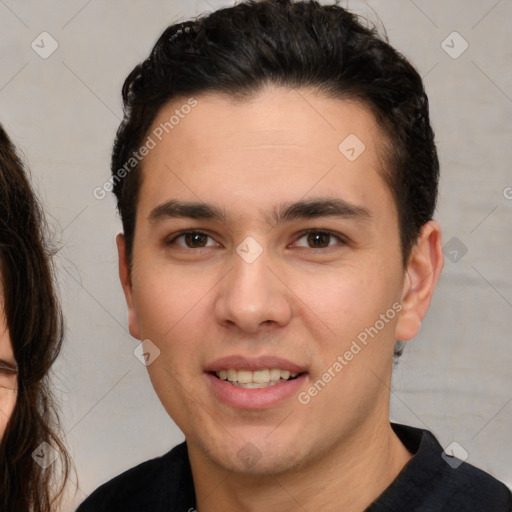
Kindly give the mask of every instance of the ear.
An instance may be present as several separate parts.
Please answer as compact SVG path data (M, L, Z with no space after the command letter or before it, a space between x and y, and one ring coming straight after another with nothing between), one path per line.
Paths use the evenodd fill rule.
M118 251L119 269L119 276L126 300L128 312L129 328L130 334L135 338L140 340L141 338L140 331L138 323L138 319L134 305L131 275L131 270L128 261L126 251L126 242L123 234L118 234L116 237L116 242Z
M441 236L441 229L438 223L434 221L430 221L423 226L417 241L411 252L407 265L402 296L402 308L396 330L396 338L401 341L406 341L415 337L420 330L421 324L430 304L436 284L444 264Z

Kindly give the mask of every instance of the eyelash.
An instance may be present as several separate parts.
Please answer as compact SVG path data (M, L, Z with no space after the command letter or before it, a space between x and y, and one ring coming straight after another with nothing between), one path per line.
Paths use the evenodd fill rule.
M0 374L13 375L17 375L18 371L10 366L2 362L0 362Z
M295 243L303 237L313 233L318 234L327 235L338 240L341 245L345 245L348 243L346 238L342 235L331 231L326 229L307 229L299 232L297 238L294 243ZM187 235L188 234L198 234L206 236L213 240L213 237L207 233L199 230L184 230L174 235L171 239L166 241L167 246L174 244L178 239ZM330 245L324 248L307 247L311 250L321 251L333 247ZM195 250L199 249L210 248L208 247L201 247L195 248L179 246L185 249Z

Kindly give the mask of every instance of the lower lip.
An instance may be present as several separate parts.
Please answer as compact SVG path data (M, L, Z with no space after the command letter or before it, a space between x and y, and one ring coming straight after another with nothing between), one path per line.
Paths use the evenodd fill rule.
M235 386L224 380L222 380L211 374L206 374L211 386L214 394L218 400L234 408L247 409L265 409L277 405L292 396L297 396L300 390L304 385L307 374L301 374L295 379L264 388L250 389Z

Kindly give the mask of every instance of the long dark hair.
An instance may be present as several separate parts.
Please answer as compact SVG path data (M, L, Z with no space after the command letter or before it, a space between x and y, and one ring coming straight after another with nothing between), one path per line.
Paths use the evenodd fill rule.
M55 291L51 255L47 241L44 215L30 185L22 163L4 129L0 126L0 266L4 295L5 315L18 369L16 405L0 444L0 511L5 512L49 512L56 509L56 504L62 496L71 465L66 449L59 437L58 415L49 386L49 371L59 353L63 338L63 320ZM37 462L38 456L44 463ZM55 463L47 464L55 458Z

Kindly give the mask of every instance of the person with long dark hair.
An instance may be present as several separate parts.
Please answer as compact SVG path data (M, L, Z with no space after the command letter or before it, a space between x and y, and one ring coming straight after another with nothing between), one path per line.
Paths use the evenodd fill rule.
M4 129L0 125L0 511L5 512L48 512L57 510L70 468L70 460L59 434L58 414L49 385L49 372L60 351L63 339L63 320L54 285L54 277L43 211L32 190L21 160Z

